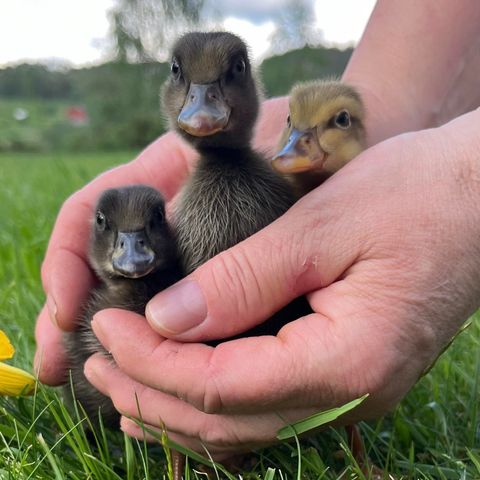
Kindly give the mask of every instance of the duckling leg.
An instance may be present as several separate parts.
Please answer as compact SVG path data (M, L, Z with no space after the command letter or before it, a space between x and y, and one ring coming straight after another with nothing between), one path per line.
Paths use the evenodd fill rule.
M345 427L348 436L349 446L353 457L361 469L363 473L372 475L371 478L375 480L379 480L384 478L385 472L375 465L371 463L366 452L366 449L361 434L360 430L357 424L353 424ZM394 478L390 476L386 478Z
M359 428L357 424L352 424L345 427L348 439L348 442L352 455L359 465L364 466L367 456L365 447Z
M173 480L180 480L184 477L185 469L185 455L172 449L171 454L173 474Z

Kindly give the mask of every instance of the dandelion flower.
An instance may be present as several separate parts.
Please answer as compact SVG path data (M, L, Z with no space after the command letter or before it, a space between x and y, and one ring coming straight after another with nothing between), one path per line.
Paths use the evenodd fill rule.
M14 357L15 350L5 333L0 329L0 395L16 396L23 395L29 395L33 393L35 385L35 379L32 375L21 369L6 364L1 361Z

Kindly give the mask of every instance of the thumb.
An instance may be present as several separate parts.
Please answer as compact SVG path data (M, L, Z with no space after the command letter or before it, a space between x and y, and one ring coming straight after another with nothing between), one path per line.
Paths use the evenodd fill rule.
M328 256L323 238L328 238L329 221L322 222L323 209L318 207L314 192L296 204L282 217L251 237L214 257L178 283L159 293L147 305L146 316L152 328L163 336L183 341L203 341L229 337L247 330L263 322L294 299L304 294L329 284L348 267L353 252L346 247L333 249L336 257Z

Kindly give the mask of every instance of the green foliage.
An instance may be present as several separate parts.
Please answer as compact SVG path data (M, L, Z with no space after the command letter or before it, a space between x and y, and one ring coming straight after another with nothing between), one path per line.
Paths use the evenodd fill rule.
M52 71L41 65L29 64L23 64L15 67L8 67L0 71L0 97L35 98L53 99L64 98L71 98L73 91L72 84L69 72L56 71Z
M352 49L341 50L333 49L304 47L304 48L288 52L283 55L268 58L261 64L261 73L266 92L268 97L283 95L287 94L292 86L297 82L322 78L339 77L343 72L352 53Z
M75 76L76 88L81 93L90 116L90 123L88 130L93 133L92 138L93 147L106 150L122 148L139 148L145 146L165 131L160 111L160 87L169 71L169 66L165 64L139 64L111 63L88 69L79 70Z
M69 94L65 99L61 90L55 98L32 95L29 84L24 88L20 86L17 91L19 95L0 96L0 151L42 151L61 150L65 151L114 150L121 148L137 148L145 146L164 132L165 128L160 113L159 92L169 68L166 64L133 64L111 63L95 67L68 72ZM86 125L73 125L67 118L67 107L77 105L87 109L89 120ZM13 113L18 106L28 111L29 117L21 121L13 119ZM7 90L8 82L3 84L0 77L0 89ZM60 72L49 72L53 77L66 75ZM23 77L23 65L17 68ZM36 67L41 70L48 71L43 67Z
M476 314L471 327L461 333L428 374L423 377L392 414L376 422L360 424L368 453L377 466L384 468L397 479L413 480L454 479L480 479L479 393L480 367L480 323ZM16 366L29 370L34 350L33 328L36 316L44 301L39 272L42 259L57 212L65 198L98 173L111 166L129 161L135 154L125 152L106 154L0 154L0 326L9 336L17 350L14 360ZM149 480L166 478L167 470L163 448L157 445L146 446L117 432L101 432L92 443L87 441L83 429L84 419L66 411L57 389L40 387L36 397L19 399L0 398L0 480L49 480L54 479L83 480ZM369 474L362 473L346 444L344 431L330 429L295 443L285 443L256 452L242 474L242 478L251 479L280 480L299 478L310 480L363 479L374 478ZM190 461L186 479L205 479L204 475L194 470Z

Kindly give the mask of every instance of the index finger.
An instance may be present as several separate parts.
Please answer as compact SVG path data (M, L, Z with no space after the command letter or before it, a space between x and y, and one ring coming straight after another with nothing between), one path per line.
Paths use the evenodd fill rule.
M65 330L73 330L75 319L81 304L86 298L94 282L94 277L88 265L87 254L89 235L89 221L97 198L104 189L130 184L139 183L151 185L161 191L167 201L175 195L184 180L194 156L193 151L182 142L175 133L167 133L150 145L134 161L105 172L67 199L63 205L57 218L47 250L41 273L43 286L46 293L50 316L59 327Z

